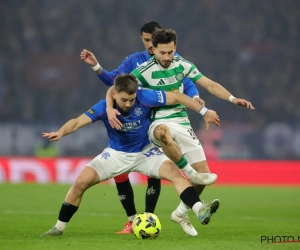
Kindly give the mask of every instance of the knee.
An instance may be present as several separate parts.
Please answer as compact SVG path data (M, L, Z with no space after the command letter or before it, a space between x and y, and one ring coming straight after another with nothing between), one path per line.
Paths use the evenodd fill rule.
M154 131L154 137L162 143L166 145L172 142L173 140L170 133L169 129L166 125L162 124L156 127Z
M80 194L85 192L85 189L86 191L89 187L89 184L87 183L83 177L79 176L78 176L75 182L72 187L73 192Z

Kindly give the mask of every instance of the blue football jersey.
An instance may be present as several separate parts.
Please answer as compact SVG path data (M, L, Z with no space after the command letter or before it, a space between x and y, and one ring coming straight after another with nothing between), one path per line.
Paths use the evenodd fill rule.
M129 112L125 112L121 110L115 105L114 108L120 110L118 111L122 114L117 116L122 124L121 130L113 129L110 125L108 121L108 117L106 111L106 100L101 100L85 113L94 122L101 120L103 121L107 130L110 141L108 146L118 151L127 152L140 152L146 146L150 143L147 132L150 125L151 109L153 107L157 107L166 105L166 96L164 91L157 91L142 89L137 91L137 94L134 105Z
M146 50L142 52L137 52L126 57L118 68L110 72L104 69L102 69L102 73L97 76L103 81L105 85L110 86L112 86L115 78L120 74L125 73L123 74L128 74L130 73L136 68L142 64L150 59L150 55L149 55L147 50ZM186 78L185 77L183 83L184 89L184 93L190 97L192 98L195 96L199 96L199 93L195 85L190 79ZM179 55L176 52L175 55Z

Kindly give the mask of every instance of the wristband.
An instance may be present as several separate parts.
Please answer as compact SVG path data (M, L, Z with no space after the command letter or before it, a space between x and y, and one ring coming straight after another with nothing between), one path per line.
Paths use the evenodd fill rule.
M92 68L95 72L96 71L101 67L99 63L97 62L98 63L94 66L92 66Z
M194 100L197 98L201 98L197 95L192 98Z
M231 101L232 103L234 98L237 98L232 95L230 95L229 99L230 103Z
M199 112L202 116L206 116L205 115L208 110L207 108L203 106L200 110Z

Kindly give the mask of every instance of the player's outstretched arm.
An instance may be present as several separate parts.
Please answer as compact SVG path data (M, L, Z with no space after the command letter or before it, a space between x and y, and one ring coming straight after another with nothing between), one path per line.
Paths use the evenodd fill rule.
M92 121L87 115L83 114L82 115L75 119L72 119L65 123L58 131L54 132L46 133L48 132L43 132L42 135L45 139L46 138L50 139L50 141L57 141L62 137L72 133L85 126L93 122Z
M218 126L220 125L220 121L219 117L215 111L207 109L207 108L185 95L177 92L165 92L166 96L166 105L173 105L179 103L201 114L204 118L206 125L206 129L210 128L209 127L209 123L213 123Z
M98 62L95 56L92 52L85 49L83 49L80 54L80 59L86 63L91 66L98 75L102 73L102 68L99 63ZM97 67L97 69L95 68L94 67ZM98 64L99 64L99 66L97 66Z
M113 86L114 82L114 80L119 74L124 73L130 73L134 68L132 67L131 58L130 56L123 60L122 64L118 66L119 67L113 70L114 71L109 72L102 67L95 56L92 52L85 49L81 51L80 56L81 60L82 60L92 67L98 76L99 79L103 81L103 83L107 86Z
M211 94L216 96L220 98L225 100L230 101L239 106L242 106L251 109L255 109L250 102L244 99L237 98L231 95L223 86L216 82L215 82L204 76L203 76L197 80L196 83L198 84L209 91Z

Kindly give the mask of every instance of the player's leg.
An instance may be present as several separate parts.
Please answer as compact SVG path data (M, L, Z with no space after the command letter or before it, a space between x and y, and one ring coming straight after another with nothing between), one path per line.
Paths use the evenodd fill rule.
M182 227L187 226L182 222L185 222L190 225L191 225L188 217L188 212L190 209L187 205L182 202L181 202L174 212L172 212L171 216L171 220L180 224L181 224ZM204 205L206 205L202 208L204 209L204 207L209 207L210 210L209 213L206 213L206 216L202 217L201 223L204 225L208 224L210 221L211 216L218 210L219 206L219 201L214 200ZM209 173L210 172L206 161L200 161L202 162L193 163L192 165L197 171L201 171L205 173ZM200 195L203 191L205 187L205 185L194 185L196 191L200 199Z
M147 179L148 184L146 194L145 201L146 205L145 212L155 213L154 212L156 207L157 201L158 201L161 189L161 180L159 179L148 177L148 181Z
M141 155L140 160L136 164L137 167L132 171L134 171L157 178L165 179L171 181L174 185L182 201L194 211L200 220L200 215L203 216L202 207L203 207L197 194L195 189L187 179L183 176L181 172L172 161L168 160L168 158L152 145L144 150ZM192 236L197 236L197 231L185 230L186 233ZM206 208L207 213L210 212Z
M134 195L132 187L129 178L128 174L122 174L115 177L114 178L118 192L118 195L124 209L125 209L128 219L129 220L125 223L125 227L121 231L115 232L118 234L131 234L132 232L132 222L136 216L137 214L134 201Z
M171 181L175 187L179 195L182 202L192 209L196 214L203 225L203 220L207 217L209 213L212 213L216 206L219 207L219 200L215 199L208 204L202 204L197 193L195 189L186 178L184 178L179 170L175 166L173 162L168 161L164 161L161 165L159 171L159 175L161 179L165 179Z
M176 173L178 169L174 170L172 168L172 163L171 165L164 162L161 166L159 174L162 179L167 179L173 183L178 193L183 204L190 208L195 212L199 219L202 224L208 224L208 220L209 220L212 214L216 212L219 206L219 200L215 199L206 204L202 204L198 195L194 187L190 186L189 182L187 183L185 178L180 178L180 172ZM197 236L198 234L196 230L190 224L190 227L183 227L185 233L191 236ZM187 223L186 221L182 221L183 224ZM194 196L196 195L198 199ZM184 216L182 219L184 220Z
M40 236L61 236L67 224L78 209L83 195L86 190L92 186L100 182L100 178L96 171L87 165L81 172L68 192L62 205L60 210L57 222L54 227L49 230Z
M199 172L209 174L210 172L202 145L193 131L192 127L186 126L177 126L176 128L170 127L172 128L172 132L175 133L175 138L181 150L185 153L185 157L194 169ZM175 211L174 210L171 216L171 220L172 220L180 224L183 228L185 226L180 222L184 219L189 224L188 214L189 208L182 201ZM210 214L203 218L202 224L206 224L210 221L210 217L217 211L219 205L213 204L213 206ZM205 185L194 185L196 190L199 196L203 192ZM176 130L176 133L173 131Z
M210 172L207 161L206 160L202 160L191 164L191 165L197 172L204 173L210 173ZM199 196L201 195L206 186L207 185L194 185L197 192ZM188 159L189 159L188 155L187 158ZM193 162L192 159L191 162Z
M215 174L209 174L199 173L191 167L187 160L183 155L180 148L177 144L173 139L174 135L171 134L168 126L164 124L151 124L149 131L149 136L151 140L156 144L160 145L164 153L187 175L194 184L209 185L214 183L217 177ZM179 126L178 124L175 125Z
M101 154L97 156L90 162L87 165L82 171L69 191L67 195L60 211L58 221L54 228L49 230L40 236L60 236L65 228L67 224L77 210L81 201L83 195L86 190L90 187L98 183L106 180L112 178L117 175L128 172L132 163L129 161L125 161L122 159L126 158L126 153L119 153L119 152L109 148L106 148Z

